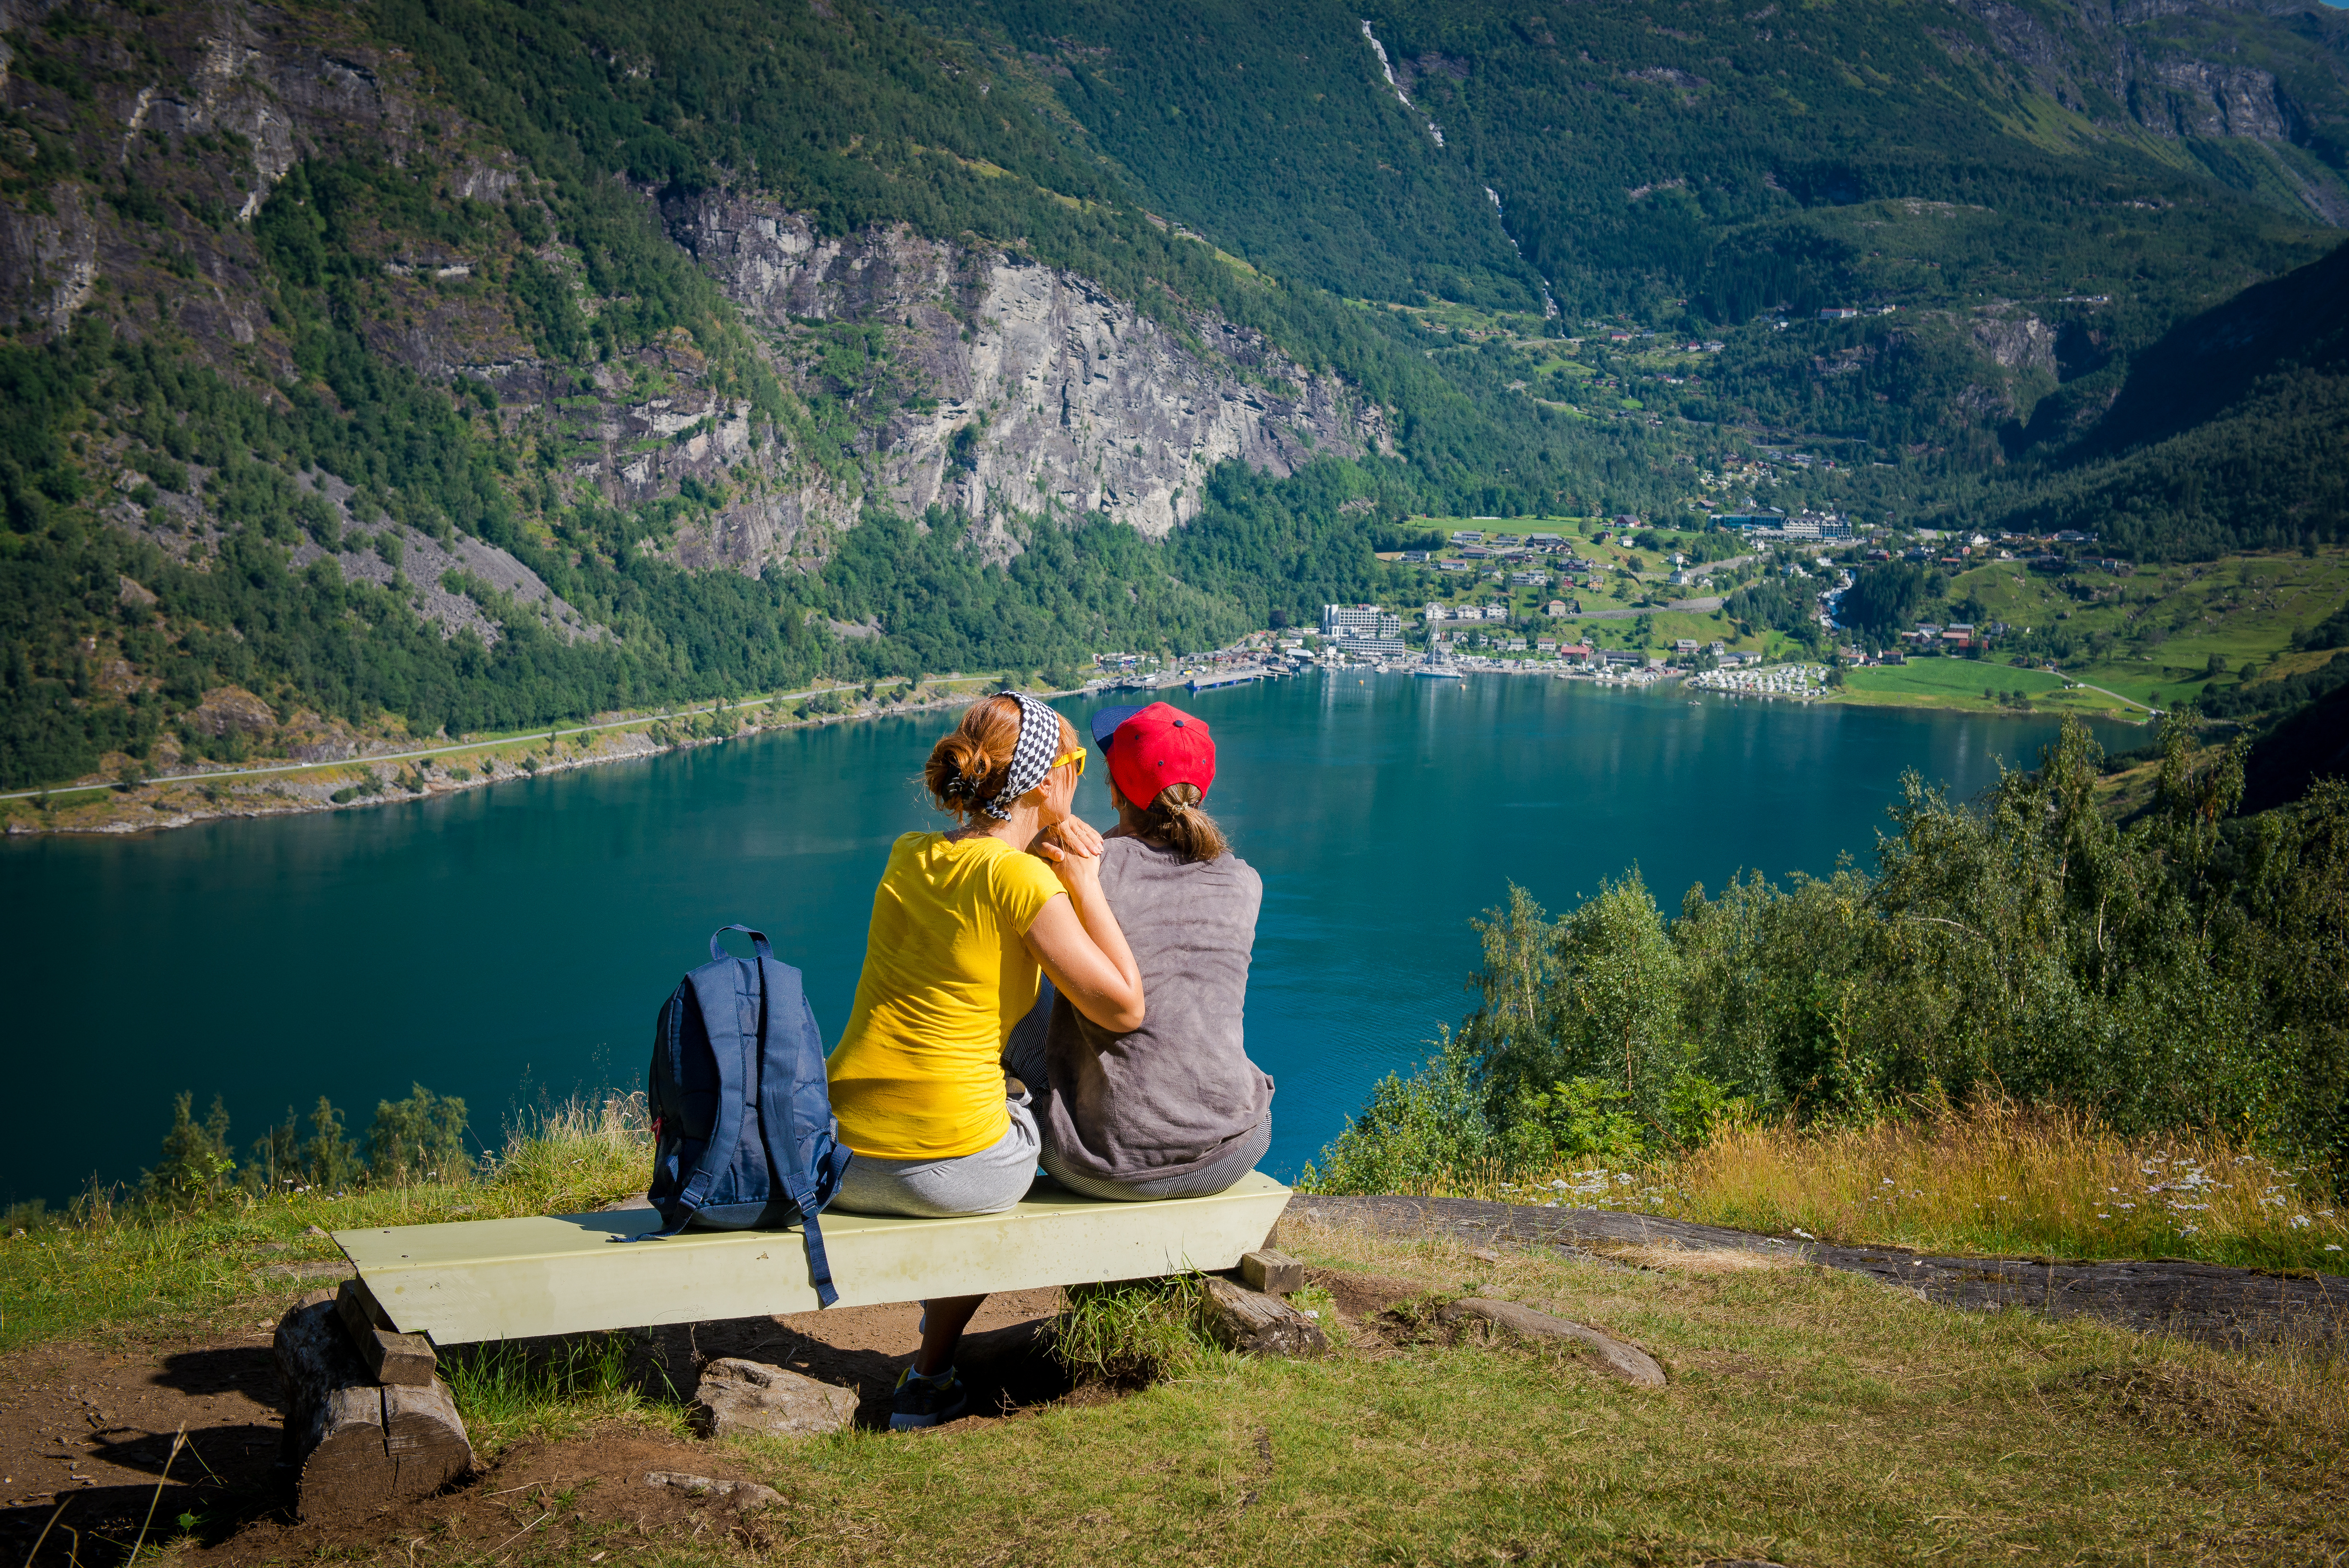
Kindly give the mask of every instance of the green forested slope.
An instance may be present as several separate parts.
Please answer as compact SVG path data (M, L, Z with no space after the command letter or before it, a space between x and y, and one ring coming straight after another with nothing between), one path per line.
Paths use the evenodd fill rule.
M196 12L108 0L47 0L11 15L0 153L15 325L0 330L0 783L24 785L85 772L108 752L232 752L243 742L191 721L204 693L231 686L350 723L477 729L844 675L1070 664L1100 646L1188 646L1384 588L1371 547L1410 512L1689 511L1693 471L1806 433L1875 459L1780 491L1894 520L2128 515L2115 542L2147 555L2333 533L2340 507L2278 489L2327 469L2331 382L2271 324L2214 371L2162 334L2326 252L2344 146L2338 27L2217 11L2106 37L2043 4L1996 9L1683 6L1668 26L1625 0L1509 18L1453 0L1375 14L1407 110L1350 11L1106 1L1074 11L999 0L917 12L739 0L648 13L606 1L407 0ZM659 201L719 186L771 196L834 238L874 225L1019 252L1091 280L1211 358L1202 324L1234 322L1382 408L1393 457L1325 458L1285 481L1229 466L1206 483L1199 517L1162 544L1084 518L865 518L757 573L684 570L668 544L745 498L808 487L851 498L891 406L832 362L879 365L885 337L824 324L804 364L761 338L662 224ZM2266 72L2282 129L2221 134L2084 88L2107 64L2222 44ZM585 480L619 403L685 396L709 417L637 446L669 448L740 419L741 453L647 498ZM1666 365L1640 344L1558 356L1599 317L1724 345ZM467 568L409 583L400 541L512 563L502 589ZM2230 392L2156 429L2164 386L2195 377ZM2283 463L2220 460L2251 426ZM1800 319L1829 301L1891 311L1831 325ZM823 623L879 621L883 636L835 641Z
M2078 441L2033 466L2027 481L2033 494L2010 514L2013 526L2085 529L2132 557L2186 559L2250 543L2272 547L2340 536L2349 511L2349 253L2347 246L2183 323L2134 359L2110 409Z

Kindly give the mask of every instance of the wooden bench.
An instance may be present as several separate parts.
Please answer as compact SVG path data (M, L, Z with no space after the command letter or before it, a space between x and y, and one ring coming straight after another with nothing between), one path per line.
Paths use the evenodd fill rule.
M818 1310L798 1232L690 1232L663 1241L620 1244L659 1225L650 1210L334 1232L384 1321L398 1333L428 1335L437 1346ZM1287 1203L1289 1190L1262 1173L1212 1197L1139 1202L1100 1202L1066 1195L1030 1200L1001 1214L937 1219L878 1218L827 1211L821 1226L841 1307L1156 1276L1188 1269L1214 1273L1236 1267L1242 1254L1263 1245Z
M452 1346L818 1311L800 1232L692 1232L659 1241L630 1243L660 1224L652 1210L622 1211L334 1232L358 1278L287 1312L278 1329L275 1352L287 1392L286 1459L297 1469L297 1509L305 1519L351 1512L430 1492L471 1467L471 1452L453 1402L433 1375L434 1351ZM1063 1195L1033 1199L997 1215L913 1220L826 1212L821 1224L840 1307L1230 1270L1267 1242L1290 1197L1287 1187L1255 1172L1221 1194L1195 1199L1114 1203ZM1290 1325L1251 1324L1246 1333L1285 1332Z

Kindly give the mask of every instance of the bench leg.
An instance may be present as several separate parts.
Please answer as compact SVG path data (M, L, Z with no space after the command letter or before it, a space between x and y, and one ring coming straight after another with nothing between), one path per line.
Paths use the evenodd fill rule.
M428 1495L471 1469L472 1456L464 1428L444 1385L428 1374L422 1381L386 1386L365 1366L333 1298L323 1296L286 1311L278 1326L274 1349L285 1400L285 1457L295 1472L296 1511L305 1522L359 1516L389 1503Z

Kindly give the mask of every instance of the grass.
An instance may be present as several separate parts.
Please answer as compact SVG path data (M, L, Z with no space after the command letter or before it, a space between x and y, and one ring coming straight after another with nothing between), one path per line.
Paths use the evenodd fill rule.
M1075 1286L1065 1291L1063 1307L1052 1323L1050 1338L1051 1356L1081 1381L1116 1384L1154 1381L1189 1369L1209 1347L1200 1330L1206 1302L1205 1276L1188 1272L1159 1279Z
M2220 1133L2126 1138L2075 1113L1994 1105L1978 1111L1806 1131L1775 1124L1729 1129L1692 1152L1634 1169L1614 1170L1597 1163L1540 1178L1460 1182L1461 1194L1626 1209L1776 1234L1798 1233L1837 1244L1890 1244L1944 1253L2106 1259L2180 1255L2233 1266L2309 1269L2349 1274L2349 1217L2323 1172L2271 1158Z
M0 1237L0 1354L68 1334L183 1334L192 1323L216 1326L276 1310L311 1286L311 1282L269 1280L257 1272L269 1264L338 1259L339 1252L323 1233L360 1227L581 1211L643 1189L649 1171L649 1143L642 1098L616 1096L594 1106L574 1100L512 1128L478 1178L462 1182L227 1199L211 1209L184 1213L140 1209L107 1191L89 1194L77 1205L73 1221Z
M773 1485L787 1502L735 1528L657 1535L535 1502L494 1547L427 1532L408 1544L429 1561L600 1565L616 1553L659 1562L1155 1563L1276 1558L1284 1563L1509 1562L1642 1564L1759 1558L1819 1568L1930 1557L2238 1563L2338 1561L2348 1548L2349 1371L2334 1348L2224 1352L2074 1318L1950 1310L1860 1277L1756 1254L1631 1252L1605 1260L1544 1247L1476 1251L1451 1238L1400 1239L1294 1215L1278 1239L1317 1270L1307 1295L1338 1348L1318 1362L1247 1361L1206 1345L1194 1329L1197 1277L1075 1292L1052 1337L1065 1361L1102 1382L1157 1380L1123 1398L1088 1397L917 1438L855 1430L817 1439L737 1438L714 1445L709 1462ZM2230 1261L2289 1261L2269 1244L2317 1233L2313 1179L2219 1140L2125 1140L2076 1119L2000 1110L1814 1135L1748 1127L1678 1162L1648 1199L1696 1217L1943 1248L2075 1252L2084 1233L2117 1250L2234 1249ZM108 1222L37 1240L76 1248L64 1276L112 1267L204 1305L207 1284L171 1272L227 1249L233 1261L218 1300L253 1301L236 1243L300 1223L525 1212L637 1186L641 1111L624 1103L565 1107L512 1132L492 1173L471 1185L234 1207L208 1217ZM682 1411L632 1382L626 1335L450 1357L446 1373L485 1461L527 1449L574 1489L641 1483L636 1449L595 1469L605 1434L684 1441ZM1665 1365L1669 1387L1640 1391L1603 1378L1578 1351L1441 1331L1423 1308L1465 1294L1518 1301L1633 1340ZM130 1287L121 1282L45 1310L114 1311ZM8 1243L9 1330L18 1324L25 1237ZM1591 1202L1634 1191L1609 1171Z
M2287 650L2293 631L2315 626L2349 599L2349 552L2329 546L2313 554L2273 553L2230 556L2209 562L2148 567L2119 578L2089 572L2069 581L2093 599L2074 599L2057 579L2030 573L2017 562L1990 562L1955 575L1949 593L1955 599L1970 593L1982 603L1988 618L2020 626L2046 626L2058 621L2082 634L2106 633L2113 639L2102 653L2069 663L2065 673L2137 701L2167 707L2184 704L2200 693L2212 655L2227 660L2230 684L2244 667L2277 659L2276 675L2292 666Z
M1365 1311L1350 1346L1318 1362L1265 1362L1203 1352L1175 1377L1122 1399L1081 1399L916 1439L856 1431L814 1439L736 1439L725 1457L788 1498L746 1550L819 1564L908 1562L1174 1564L1203 1562L1664 1563L1758 1558L1819 1568L1895 1560L2258 1563L2334 1561L2344 1546L2340 1469L2349 1449L2349 1382L2323 1354L2227 1354L2075 1320L1952 1311L1860 1278L1803 1267L1734 1270L1629 1267L1547 1249L1508 1249L1481 1259L1453 1240L1392 1240L1294 1218L1280 1235L1330 1289L1438 1299L1469 1294L1514 1299L1637 1341L1668 1368L1668 1387L1639 1391L1601 1377L1578 1352L1420 1328ZM622 1541L556 1518L522 1544L515 1562L587 1562ZM740 1560L747 1548L678 1535L656 1549L671 1562Z
M648 1398L633 1377L628 1346L624 1336L614 1334L556 1341L538 1347L495 1342L442 1357L441 1368L479 1459L486 1462L521 1441L560 1441L603 1424L620 1421L684 1436L688 1431L685 1411L671 1389L667 1399Z
M1843 695L1835 699L1848 704L2012 712L2076 713L2085 717L2145 718L2146 709L2128 706L2097 690L2071 686L2066 677L2034 669L2019 668L1989 659L1943 657L1914 659L1905 665L1847 669ZM1985 690L2000 693L2022 690L2031 706L2028 710L2006 707L1984 695Z

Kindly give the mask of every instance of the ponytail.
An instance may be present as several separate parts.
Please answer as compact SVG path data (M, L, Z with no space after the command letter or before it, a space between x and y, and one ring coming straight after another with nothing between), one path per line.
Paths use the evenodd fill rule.
M1204 795L1197 786L1187 782L1168 785L1142 814L1143 838L1172 847L1185 862L1211 861L1226 852L1229 845L1214 820L1198 808Z
M1014 700L999 696L981 699L967 708L958 726L936 744L924 769L924 782L937 809L965 819L977 810L979 801L992 799L1005 785L1019 737L1019 707Z

